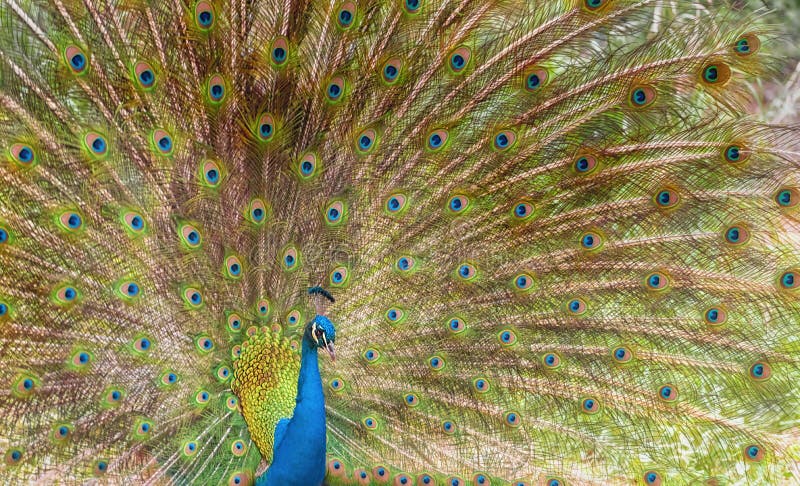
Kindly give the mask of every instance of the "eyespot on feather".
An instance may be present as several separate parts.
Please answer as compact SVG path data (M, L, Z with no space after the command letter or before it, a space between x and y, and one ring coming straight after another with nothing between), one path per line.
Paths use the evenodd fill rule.
M585 10L593 13L601 11L605 9L611 2L611 0L582 0L582 4Z
M525 90L532 93L537 91L547 84L549 77L548 71L539 67L533 67L524 73L523 86Z
M680 201L680 196L675 190L665 187L658 190L654 198L654 202L658 207L667 209L675 207Z
M225 258L224 272L227 277L232 279L237 280L241 278L243 274L243 266L240 259L234 255L230 255Z
M37 163L36 152L32 147L33 146L23 143L14 143L9 149L9 153L11 157L17 165L26 168L32 167Z
M333 287L343 287L348 283L349 279L349 269L345 266L342 265L338 266L330 273L329 278L330 285Z
M301 178L306 180L312 178L317 173L318 167L318 158L316 154L312 152L310 152L303 155L299 162L297 167L298 173Z
M474 389L479 393L487 393L490 389L490 384L487 379L482 377L477 378L473 379L472 384Z
M356 137L356 150L358 154L364 155L369 153L373 151L377 145L377 133L375 129L370 128L363 131Z
M611 353L613 358L616 363L624 364L630 362L633 358L633 353L629 348L624 346L613 348Z
M196 309L202 306L204 302L202 294L198 289L190 286L183 289L182 294L183 299L188 308Z
M281 259L281 263L285 271L291 271L299 267L300 257L298 250L294 246L290 246L284 249Z
M579 298L573 298L566 303L566 311L570 314L578 316L584 314L587 309L587 305L583 299Z
M461 46L452 51L448 58L448 65L451 71L455 74L459 74L463 72L468 65L471 58L471 50L465 46Z
M356 15L356 5L352 2L348 1L340 6L336 13L336 18L338 27L343 30L349 30L355 25Z
M260 115L255 132L258 138L262 142L268 142L273 139L276 131L275 120L273 116L269 113L264 113Z
M83 218L79 212L73 211L65 211L58 216L58 221L61 227L65 230L71 232L75 232L81 230L83 227Z
M249 203L246 216L250 223L260 227L267 219L269 209L266 202L259 198L254 198Z
M757 381L765 381L769 379L772 374L772 369L770 365L764 361L756 361L749 369L749 375L752 380Z
M156 83L157 79L154 69L149 63L142 61L136 63L133 70L135 79L140 88L146 91L152 90Z
M428 359L428 364L431 369L437 371L444 369L446 362L441 356L435 355Z
M57 304L62 305L69 305L74 303L80 300L80 294L78 290L71 285L64 285L56 289L54 296Z
M374 363L380 358L380 354L377 350L373 348L368 348L363 354L364 359L369 363Z
M572 168L574 172L579 175L586 175L591 173L597 169L598 163L596 158L592 155L586 154L588 155L580 155L573 161Z
M416 264L416 260L411 256L404 255L399 258L396 262L395 267L399 272L404 273L408 273L412 272L415 268Z
M477 269L470 263L466 262L459 265L456 271L456 274L459 279L466 282L470 282L474 280L477 276Z
M82 49L75 45L70 45L64 49L63 53L65 62L74 75L82 75L88 72L89 64L88 56L86 54Z
M731 246L738 246L743 245L749 241L750 237L750 233L746 226L742 224L735 224L725 229L723 233L724 241Z
M551 369L555 369L561 366L562 361L558 354L550 352L552 353L546 353L542 358L542 363L545 368Z
M133 211L125 211L122 215L122 219L125 225L125 227L131 235L136 236L141 235L145 231L146 225L144 218L142 217L140 213Z
M330 103L337 103L341 101L344 97L346 88L346 82L342 76L335 76L330 80L326 86L325 90L325 94L327 99Z
M464 322L461 318L457 317L453 317L447 320L447 327L452 333L456 334L461 332L465 330L466 326Z
M90 155L95 159L103 159L108 153L108 145L106 140L100 133L94 132L89 132L82 138L86 148Z
M603 244L603 238L598 232L594 231L589 231L580 236L580 244L582 248L587 251L595 251L601 248Z
M763 460L765 455L763 447L753 444L744 447L744 457L746 461L751 462L759 462Z
M513 276L513 288L518 291L525 292L529 291L533 289L534 280L532 276L528 273L521 273Z
M219 187L223 177L223 172L219 164L212 160L205 160L200 166L198 174L198 177L201 183L208 187L213 188Z
M403 63L399 57L392 57L383 64L381 68L381 80L387 85L393 85L399 80Z
M296 310L292 310L287 314L286 319L288 323L289 326L295 326L300 323L302 319L302 315L299 310L294 309Z
M256 312L259 317L263 319L268 317L270 310L270 302L265 298L261 298L256 304Z
M454 195L448 200L447 207L448 211L452 214L459 214L465 212L469 208L470 204L470 199L463 195Z
M727 146L723 150L722 155L725 161L730 163L735 164L743 162L749 158L750 152L745 145L737 142Z
M511 149L515 145L517 137L515 132L511 130L503 130L495 135L492 142L492 146L494 150L502 152Z
M162 129L155 129L151 136L151 141L155 149L157 154L164 156L169 156L173 154L174 148L172 138L168 132Z
M722 62L709 62L703 66L700 72L700 79L703 84L707 86L724 86L729 80L731 76L731 71L729 66Z
M678 390L674 385L670 384L665 384L659 388L658 395L659 400L666 402L674 402L678 397Z
M448 139L449 135L448 131L444 129L438 129L433 131L427 136L426 141L426 147L429 151L433 152L437 152L443 149L447 144Z
M656 471L650 470L644 473L642 477L646 485L651 486L662 486L662 478L661 474Z
M405 317L405 314L404 310L398 307L391 307L385 312L384 316L387 321L391 324L397 324L403 321Z
M424 0L400 0L401 3L404 9L408 14L413 15L418 14L422 6Z
M779 278L779 285L781 289L792 291L796 291L800 286L800 270L796 269L789 269L781 274Z
M584 398L581 402L581 412L588 414L593 414L597 413L600 409L600 403L595 399L590 397L588 398Z
M212 5L206 1L201 1L196 4L194 12L195 14L195 21L198 28L202 31L208 31L213 28L215 21L215 12Z
M179 234L184 245L189 249L195 249L200 247L202 243L202 237L200 231L194 226L190 224L184 224L179 227Z
M646 276L645 281L645 285L648 290L655 291L661 291L667 289L670 283L670 279L666 274L662 272L657 271L651 273Z
M655 89L653 87L646 85L636 85L630 90L628 100L629 106L638 109L646 107L652 104L656 100L657 96Z
M733 46L733 50L738 56L743 57L749 56L756 53L759 49L761 44L759 38L754 34L750 33L742 36L737 39Z
M530 218L533 214L534 210L534 206L529 202L525 200L521 200L514 204L512 210L512 215L515 220L520 221L524 221Z
M723 307L719 306L715 306L708 309L704 312L704 320L708 325L713 326L718 326L723 324L727 319L727 312Z
M149 352L154 346L154 344L150 337L144 336L140 336L133 341L132 347L137 353L142 354Z
M285 65L288 59L289 53L288 40L284 37L278 37L272 42L270 49L270 59L273 65L277 67L281 67Z
M781 187L775 195L775 200L781 208L792 208L796 206L800 201L800 192L797 188L791 187Z
M228 482L228 486L241 486L250 484L251 479L249 474L246 472L236 472L229 477Z
M335 226L340 224L344 221L346 216L344 203L341 201L334 201L329 203L325 210L325 220L328 225Z
M227 317L226 321L228 326L228 329L233 332L240 332L242 325L242 320L238 313L230 313Z

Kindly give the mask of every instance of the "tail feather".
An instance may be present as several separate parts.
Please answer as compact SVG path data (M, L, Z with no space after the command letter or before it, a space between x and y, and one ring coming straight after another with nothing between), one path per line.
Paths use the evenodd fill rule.
M751 83L775 72L768 45L780 38L760 16L725 7L655 0L532 2L318 1L50 3L9 0L0 7L0 141L7 151L0 168L0 401L5 466L0 477L15 481L241 484L254 480L262 460L270 462L276 423L292 414L301 328L315 312L307 295L323 296L338 330L336 364L321 362L328 414L328 484L408 479L453 484L505 481L586 484L791 481L797 423L797 335L798 229L797 127L770 127L753 120Z

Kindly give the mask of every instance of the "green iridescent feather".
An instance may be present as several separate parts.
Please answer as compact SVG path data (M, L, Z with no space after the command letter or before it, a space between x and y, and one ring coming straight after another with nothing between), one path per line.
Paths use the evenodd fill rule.
M455 1L415 0L192 2L6 0L0 7L0 388L0 480L20 482L197 484L248 483L270 463L276 424L293 413L302 327L316 314L305 290L321 284L337 298L325 313L337 326L337 362L320 359L327 407L328 485L397 481L487 484L728 484L792 484L797 478L800 359L800 182L797 128L763 124L751 113L753 90L777 71L771 53L782 35L766 18L741 6L663 0Z

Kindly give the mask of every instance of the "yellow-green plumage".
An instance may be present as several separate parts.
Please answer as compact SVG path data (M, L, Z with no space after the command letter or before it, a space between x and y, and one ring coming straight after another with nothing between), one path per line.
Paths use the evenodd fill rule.
M252 482L272 459L275 424L294 410L302 329L315 317L306 289L321 284L337 298L325 313L337 327L337 363L319 359L327 405L328 484L778 484L798 482L800 279L798 129L761 123L751 111L763 81L779 71L771 54L782 33L748 6L660 0L432 0L274 1L5 0L0 6L0 451L0 483L237 484Z
M297 388L298 373L300 363L296 352L285 338L266 329L256 331L242 346L241 354L234 362L234 379L231 385L232 391L239 397L242 414L247 422L251 437L264 456L272 457L275 427L280 419L292 416Z

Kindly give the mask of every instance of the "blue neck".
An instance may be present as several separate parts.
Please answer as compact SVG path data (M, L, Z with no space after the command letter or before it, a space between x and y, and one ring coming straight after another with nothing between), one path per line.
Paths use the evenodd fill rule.
M317 347L304 337L302 345L302 354L295 409L291 418L279 443L275 444L272 463L266 473L257 479L256 486L289 485L320 485L325 475L326 445L326 426L324 398L319 369Z

